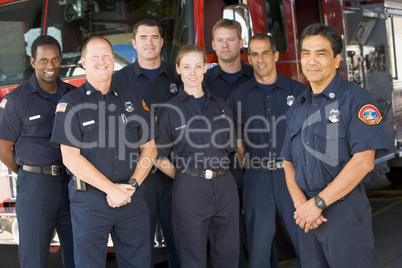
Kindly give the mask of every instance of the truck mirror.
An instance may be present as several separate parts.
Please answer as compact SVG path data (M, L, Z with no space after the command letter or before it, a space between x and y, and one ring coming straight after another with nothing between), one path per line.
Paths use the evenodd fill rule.
M241 35L244 42L243 48L248 48L249 42L252 36L253 32L252 21L250 12L246 4L238 4L236 5L229 5L224 8L223 13L223 18L238 21L242 27L242 33Z

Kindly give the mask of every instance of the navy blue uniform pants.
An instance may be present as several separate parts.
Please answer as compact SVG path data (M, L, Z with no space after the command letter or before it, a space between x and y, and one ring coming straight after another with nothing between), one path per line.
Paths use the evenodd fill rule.
M229 168L236 182L239 196L239 229L240 247L239 264L238 268L244 268L245 266L244 252L243 241L244 233L245 235L244 228L245 228L243 210L243 180L245 171L240 162L240 160L234 152L233 155L231 155Z
M172 195L172 210L173 228L176 245L179 253L181 267L204 268L207 266L207 241L210 240L210 259L214 267L225 268L237 268L239 257L239 213L238 194L235 180L231 174L229 172L224 176L208 180L204 178L181 174L176 174L173 184Z
M151 252L154 253L154 242L153 244L156 228L157 215L159 215L161 225L167 249L169 268L180 268L180 263L174 240L172 228L171 209L171 194L173 181L174 180L164 174L158 169L154 167L142 184L145 186L145 200L149 211ZM152 265L153 263L153 257L152 259Z
M74 254L76 267L97 268L106 266L107 245L109 234L111 234L114 249L117 261L119 267L128 268L147 268L151 267L151 256L149 242L149 219L147 206L143 198L143 190L139 187L132 197L131 203L121 207L113 208L108 205L106 199L106 194L90 186L87 186L87 191L76 191L74 180L69 185L70 195L71 213L74 241Z
M341 267L343 268L370 268L374 267L373 261L374 241L372 228L371 207L368 200L363 186L359 185L342 200L330 205L327 210L323 211L323 216L329 220L316 229L310 230L307 234L299 227L299 240L302 267L317 268Z
M272 247L276 229L276 210L283 222L290 238L295 251L298 256L298 235L297 226L293 217L295 209L287 187L283 168L273 171L262 169L247 169L244 178L244 187L243 198L246 223L248 248L249 248L249 268L272 267L279 267Z
M19 259L21 267L37 268L48 268L48 263L49 247L55 228L57 231L61 245L61 251L64 267L74 267L73 240L70 213L70 209L68 193L68 185L70 178L68 175L53 176L51 175L44 175L28 172L20 169L18 173L17 182L17 195L16 208L19 231Z

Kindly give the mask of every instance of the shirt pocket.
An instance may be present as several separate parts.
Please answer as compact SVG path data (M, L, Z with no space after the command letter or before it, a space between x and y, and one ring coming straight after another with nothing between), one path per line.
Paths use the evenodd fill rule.
M339 123L331 123L329 124L320 124L315 128L313 132L314 138L314 152L319 159L327 164L334 167L339 165L343 160L347 154L347 147L345 138L347 134L343 125Z
M102 144L100 144L101 140L106 141L106 133L103 125L101 126L97 120L93 120L90 119L86 120L82 120L81 124L80 124L82 136L81 144L81 148L86 149L102 146Z
M50 138L52 131L54 117L43 115L38 115L40 114L36 115L33 115L23 118L23 124L21 128L21 136L37 137L41 137Z
M137 148L141 145L147 142L146 137L150 137L150 133L143 133L146 135L143 135L141 126L139 122L133 121L123 122L119 121L119 130L118 132L120 136L119 138L119 142L123 142L131 148ZM150 129L146 127L145 132L150 131ZM125 135L122 138L121 135Z

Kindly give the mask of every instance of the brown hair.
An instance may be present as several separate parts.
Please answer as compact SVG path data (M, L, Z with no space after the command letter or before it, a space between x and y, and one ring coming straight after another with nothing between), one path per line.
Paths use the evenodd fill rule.
M183 45L179 50L175 62L179 67L181 59L187 54L193 52L197 52L201 54L203 58L204 63L208 62L207 61L206 55L205 53L199 46L191 44L187 44L189 45Z
M81 56L85 58L86 48L89 42L95 39L100 39L106 41L109 45L111 49L111 50L113 54L113 49L112 45L109 40L108 41L105 37L99 36L93 36L91 37L85 41L82 47L82 48L81 52L82 50Z

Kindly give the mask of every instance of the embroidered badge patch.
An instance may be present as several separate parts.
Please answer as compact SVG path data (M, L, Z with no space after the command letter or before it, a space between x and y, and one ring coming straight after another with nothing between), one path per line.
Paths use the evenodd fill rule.
M56 112L54 113L61 112L65 112L67 105L67 103L59 103L56 108Z
M375 125L379 123L382 119L382 117L379 111L374 105L368 104L366 105L364 105L360 110L358 116L363 122L369 125Z
M146 105L144 100L142 100L143 109L149 112L150 112L149 108L146 106L148 105Z
M7 99L3 98L3 99L0 104L0 107L4 109L6 105L7 101Z

